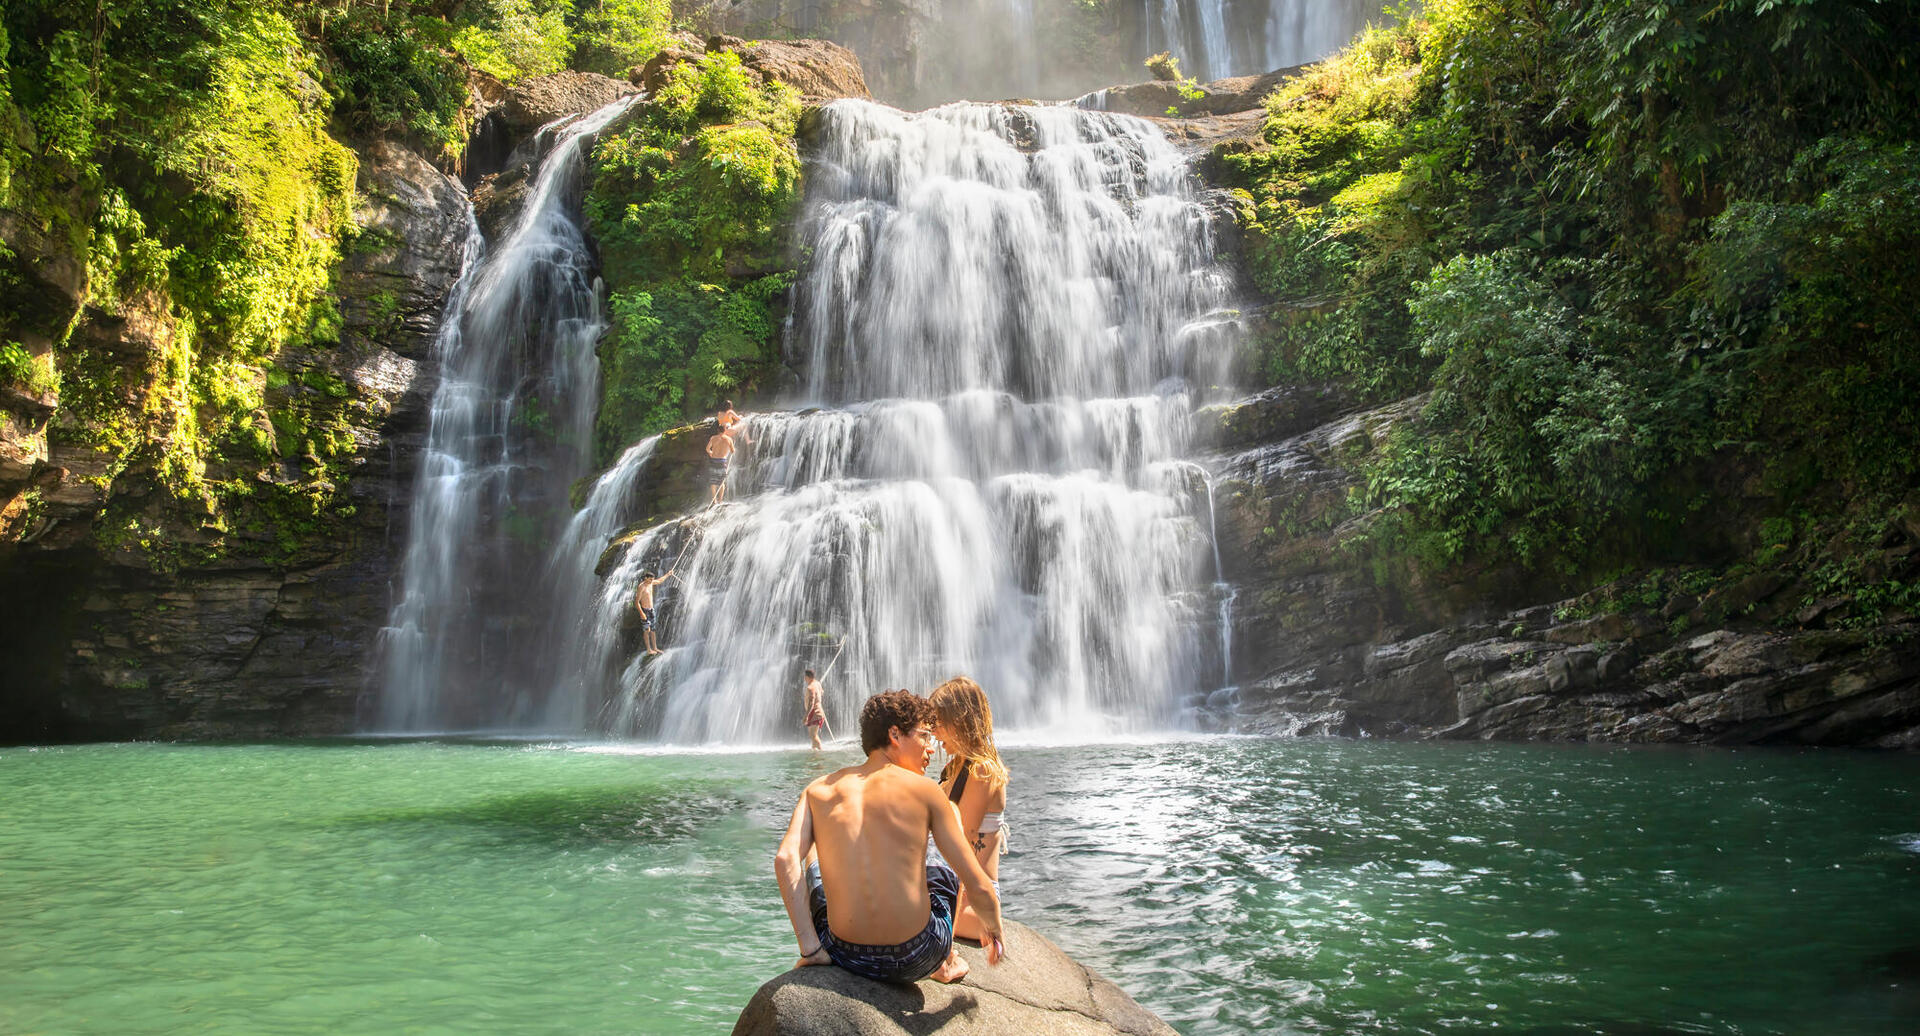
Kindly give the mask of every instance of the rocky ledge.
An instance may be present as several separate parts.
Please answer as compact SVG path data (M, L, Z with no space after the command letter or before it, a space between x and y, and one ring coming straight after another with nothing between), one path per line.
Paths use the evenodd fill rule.
M1200 435L1214 447L1220 550L1229 577L1240 589L1234 615L1235 689L1207 702L1220 727L1243 732L1571 741L1808 744L1920 749L1920 620L1898 613L1875 614L1843 596L1822 596L1783 570L1720 570L1703 564L1635 574L1571 597L1529 582L1523 573L1477 569L1430 573L1402 565L1375 566L1360 543L1375 516L1354 504L1360 471L1394 426L1418 413L1423 397L1368 409L1330 388L1295 385L1200 414ZM1920 554L1920 499L1904 523L1887 531L1887 564L1910 565ZM1724 536L1741 523L1715 521Z
M793 969L761 986L732 1029L735 1036L890 1036L894 1034L957 1036L1042 1032L1062 1036L1172 1036L1174 1030L1119 989L1025 926L1007 922L1007 960L999 966L988 966L982 949L957 943L972 970L960 982L948 985L925 980L909 987L877 983L832 966Z

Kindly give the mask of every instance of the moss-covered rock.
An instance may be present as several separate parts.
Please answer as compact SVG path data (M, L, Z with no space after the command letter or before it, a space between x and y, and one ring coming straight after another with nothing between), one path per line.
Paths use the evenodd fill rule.
M796 267L783 235L799 201L801 167L795 135L802 104L797 90L748 67L724 39L706 54L657 67L649 98L607 128L594 153L594 174L584 205L602 260L612 326L599 345L604 393L596 430L597 454L603 463L633 441L711 410L722 395L743 403L774 384L786 289Z

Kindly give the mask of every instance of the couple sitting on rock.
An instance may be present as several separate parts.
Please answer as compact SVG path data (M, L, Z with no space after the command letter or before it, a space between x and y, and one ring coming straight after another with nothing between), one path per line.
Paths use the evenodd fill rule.
M833 964L876 981L911 982L928 977L944 982L958 981L969 967L951 948L962 888L990 964L998 964L1004 955L1000 905L995 884L967 844L954 803L924 774L934 752L936 713L933 701L900 689L871 697L860 711L860 731L867 762L817 779L803 792L775 858L775 870L801 952L798 966ZM936 691L936 697L957 683L979 696L977 685L961 677Z

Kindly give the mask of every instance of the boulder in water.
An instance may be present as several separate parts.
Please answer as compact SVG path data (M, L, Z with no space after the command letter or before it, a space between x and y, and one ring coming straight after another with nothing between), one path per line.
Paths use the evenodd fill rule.
M908 1033L956 1036L1015 1033L1048 1033L1066 1036L1171 1036L1176 1031L1110 982L1091 971L1026 926L1006 922L1008 959L999 966L988 966L983 949L956 943L971 969L962 982L946 985L928 980L909 986L876 983L832 966L792 969L760 987L735 1024L733 1036L885 1036Z

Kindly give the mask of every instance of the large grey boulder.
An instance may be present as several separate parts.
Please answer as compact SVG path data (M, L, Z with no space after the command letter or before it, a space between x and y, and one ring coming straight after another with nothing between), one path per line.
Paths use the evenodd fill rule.
M929 1036L988 1036L992 1034L1058 1034L1062 1036L1172 1036L1175 1031L1113 984L1083 966L1041 936L1019 923L1007 922L1007 960L999 966L988 966L983 949L956 943L972 969L962 981L949 986L926 980L911 986L880 984L834 967L808 967L788 971L762 986L739 1016L733 1036Z

